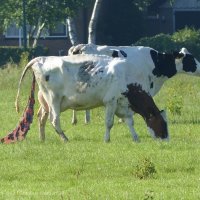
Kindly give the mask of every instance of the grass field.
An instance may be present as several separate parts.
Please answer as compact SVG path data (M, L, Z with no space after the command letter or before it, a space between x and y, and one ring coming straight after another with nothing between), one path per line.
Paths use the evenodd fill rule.
M146 127L140 116L135 115L135 127L140 137L140 143L134 143L125 124L119 124L117 117L111 133L111 141L108 145L103 142L104 128L104 111L102 107L91 111L92 124L85 125L83 121L83 111L78 114L79 123L75 126L71 125L71 110L61 114L61 122L62 126L70 140L67 144L63 144L48 121L46 133L46 143L39 142L38 137L37 120L36 116L25 141L16 144L8 145L0 145L0 199L4 200L9 199L56 199L68 199L72 200L77 199L109 199L113 199L148 200L146 199L193 200L200 199L200 83L200 79L183 75L179 75L165 84L161 91L155 98L155 100L160 109L166 108L168 115L170 138L169 142L154 141L148 134ZM21 116L15 112L14 104L19 77L22 69L9 67L8 69L0 70L0 136L3 137L10 131L14 129ZM30 76L25 79L21 94L20 103L22 111L26 104L30 88ZM35 113L37 112L38 104L36 104Z

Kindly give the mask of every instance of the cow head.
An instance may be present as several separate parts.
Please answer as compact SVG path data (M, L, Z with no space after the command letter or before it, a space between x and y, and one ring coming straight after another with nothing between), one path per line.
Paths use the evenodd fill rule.
M168 131L167 122L166 114L164 110L160 110L162 111L159 111L159 113L150 114L152 115L147 119L146 120L146 124L147 122L148 129L153 138L169 139Z
M192 75L200 75L200 64L197 59L195 59L193 55L189 53L189 52L186 48L182 48L179 53L174 53L175 58L176 60L177 70L184 73L188 73Z
M144 119L147 125L152 136L155 138L167 139L169 134L168 133L167 123L166 116L164 111L159 111L159 110L154 102L153 98L146 92L144 91L140 85L136 84L131 84L127 85L128 90L124 93L121 93L127 97L130 104L130 108L135 112L141 115Z
M200 63L195 59L193 55L190 54L186 48L182 48L179 52L167 53L160 53L153 49L150 50L150 54L155 67L154 68L152 72L155 76L160 77L165 77L170 78L177 74L178 73L185 73L193 75L200 75Z
M75 46L72 46L68 51L68 55L84 54L97 54L96 45L92 44L79 44Z

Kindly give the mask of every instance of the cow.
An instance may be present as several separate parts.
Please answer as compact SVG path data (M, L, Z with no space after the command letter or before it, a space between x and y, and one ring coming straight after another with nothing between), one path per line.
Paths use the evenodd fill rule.
M167 121L162 111L157 108L151 96L147 93L145 91L141 85L134 81L134 77L128 77L129 67L125 59L119 58L113 59L107 56L79 55L74 55L70 56L58 57L53 56L47 57L37 57L30 61L23 70L19 83L16 101L16 107L18 111L18 102L22 81L28 69L32 69L33 73L39 86L38 97L40 105L38 113L39 131L40 139L45 141L45 126L48 116L52 125L63 141L69 140L60 127L60 113L68 109L82 110L95 108L101 106L105 106L106 117L105 118L105 123L106 129L104 138L105 142L110 142L110 131L114 122L114 115L123 118L129 127L133 140L138 142L138 137L133 127L133 119L132 121L133 110L141 114L154 137L164 139L168 139Z
M79 44L79 45L71 47L68 52L69 55L80 54L90 54L107 55L113 57L126 57L128 62L133 66L130 69L130 77L134 72L134 77L136 77L136 81L140 83L144 87L146 92L150 94L153 98L160 90L165 81L173 77L177 74L182 73L199 76L200 74L200 63L190 54L186 48L183 48L178 52L167 53L163 52L159 52L153 48L141 46L112 46L89 44ZM87 116L89 116L89 111L87 111ZM74 114L72 120L74 122Z

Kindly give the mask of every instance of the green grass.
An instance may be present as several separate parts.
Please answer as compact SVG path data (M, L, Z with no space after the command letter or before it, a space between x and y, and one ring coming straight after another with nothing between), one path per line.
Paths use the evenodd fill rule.
M25 141L16 144L8 145L0 145L0 199L4 200L7 199L56 199L104 199L134 199L138 200L143 199L164 199L175 200L179 199L188 200L200 199L200 122L199 118L200 114L200 81L198 78L181 75L167 82L161 91L155 98L155 100L160 109L165 108L170 102L175 105L180 103L181 111L181 115L168 112L168 116L170 136L170 142L155 141L148 135L146 127L140 116L135 115L135 127L141 139L141 143L136 143L132 142L130 134L125 124L119 124L116 117L114 126L111 133L111 141L108 145L103 142L104 128L104 111L102 107L91 111L91 117L92 123L88 125L84 125L84 119L83 112L78 113L78 124L74 126L70 124L71 120L71 110L61 114L61 124L70 140L67 144L63 144L48 121L46 135L46 141L43 143L39 142L38 137L37 120L36 116ZM1 138L14 128L22 115L15 112L14 103L21 69L13 68L0 70L0 134ZM24 81L20 99L21 111L26 104L30 88L30 76ZM35 113L37 112L38 104L36 104ZM181 96L181 101L175 101ZM142 174L144 176L138 176L138 173ZM144 175L149 173L150 176Z

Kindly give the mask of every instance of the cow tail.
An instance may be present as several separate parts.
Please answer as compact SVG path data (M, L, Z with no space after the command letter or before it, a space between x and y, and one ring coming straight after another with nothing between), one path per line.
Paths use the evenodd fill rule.
M31 60L26 66L23 71L21 77L19 81L17 94L15 102L16 113L17 111L19 114L19 97L21 85L26 73L32 66L36 61L37 63L38 58L34 58L36 59ZM33 75L34 77L34 74Z

